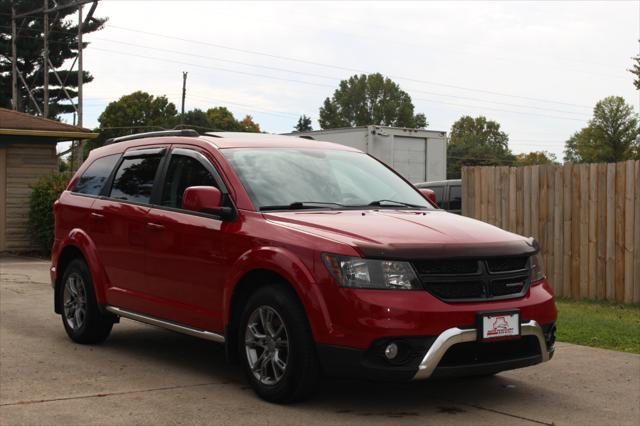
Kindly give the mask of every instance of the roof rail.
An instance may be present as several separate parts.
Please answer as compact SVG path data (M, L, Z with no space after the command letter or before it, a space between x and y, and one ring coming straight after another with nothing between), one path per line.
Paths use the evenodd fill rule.
M198 137L199 133L192 129L181 129L177 130L158 131L142 133L135 134L118 137L114 138L110 138L106 140L105 145L127 141L132 140L153 137L179 136L188 137Z

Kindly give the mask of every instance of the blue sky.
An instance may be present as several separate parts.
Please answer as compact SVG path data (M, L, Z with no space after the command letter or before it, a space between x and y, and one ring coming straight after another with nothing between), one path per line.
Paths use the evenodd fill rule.
M92 43L85 51L85 67L95 76L95 81L85 86L85 126L93 127L107 103L138 89L167 96L179 109L182 71L189 72L186 109L226 106L240 117L250 113L266 132L289 132L301 113L313 117L316 129L318 109L325 97L330 96L340 80L358 72L380 72L394 79L413 99L417 112L426 113L430 129L449 131L452 123L462 115L484 115L499 122L510 137L510 146L515 153L546 149L561 157L565 139L586 124L594 104L605 96L620 95L638 110L640 99L632 84L631 57L638 54L640 33L640 2L282 2L132 1L101 0L96 15L110 18L104 30L85 37Z

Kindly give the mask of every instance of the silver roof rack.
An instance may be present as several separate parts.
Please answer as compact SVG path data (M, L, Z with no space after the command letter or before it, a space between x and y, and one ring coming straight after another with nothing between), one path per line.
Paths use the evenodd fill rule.
M106 140L105 145L109 145L112 144L131 140L155 137L179 136L188 137L196 137L200 136L198 132L192 129L181 129L177 130L158 131L142 133L135 134L118 137L114 138L110 138Z

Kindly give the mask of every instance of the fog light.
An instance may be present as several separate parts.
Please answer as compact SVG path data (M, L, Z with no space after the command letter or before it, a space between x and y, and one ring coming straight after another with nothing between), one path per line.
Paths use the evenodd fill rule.
M387 345L384 352L385 356L388 360L392 360L396 358L398 354L398 346L394 343L389 343L391 344Z

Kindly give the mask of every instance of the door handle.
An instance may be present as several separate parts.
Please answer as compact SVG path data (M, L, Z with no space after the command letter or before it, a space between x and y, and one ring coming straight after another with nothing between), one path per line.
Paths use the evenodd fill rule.
M91 211L90 217L94 220L99 221L104 219L104 215L98 213L92 212Z
M147 226L147 228L151 230L160 231L165 229L165 226L161 224L150 222L148 222L146 226Z

